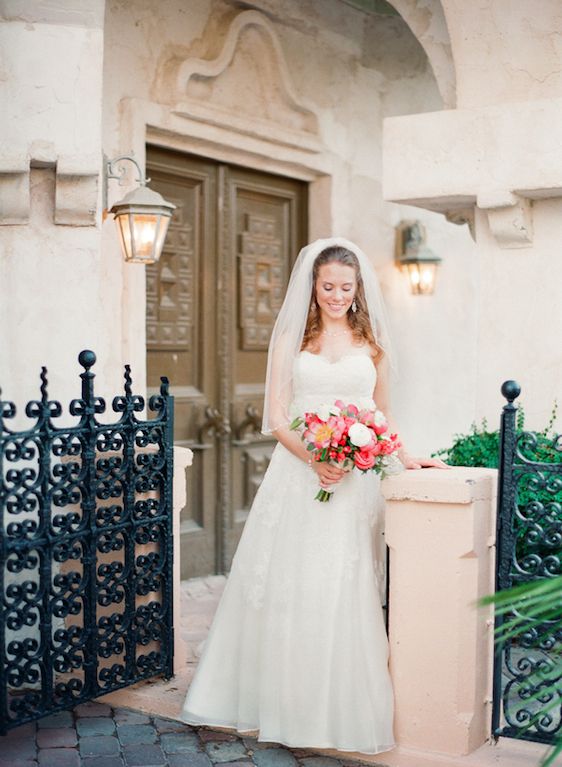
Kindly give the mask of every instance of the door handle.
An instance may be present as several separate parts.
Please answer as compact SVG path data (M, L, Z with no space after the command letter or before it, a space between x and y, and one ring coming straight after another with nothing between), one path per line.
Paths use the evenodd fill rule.
M246 417L235 427L235 436L232 442L233 445L238 446L249 444L252 440L251 435L255 433L259 434L261 431L261 425L262 417L257 408L253 404L248 404L245 410Z
M213 434L217 437L226 436L231 433L231 428L228 419L223 416L217 408L207 406L204 411L205 415L205 419L198 430L198 442L189 442L188 447L194 450L206 450L214 447L214 443L206 441L209 435Z

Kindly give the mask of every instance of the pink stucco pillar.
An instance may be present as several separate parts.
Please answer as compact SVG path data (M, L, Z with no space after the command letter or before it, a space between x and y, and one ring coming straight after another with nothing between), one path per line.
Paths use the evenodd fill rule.
M382 482L386 505L385 537L390 550L390 606L389 621L390 665L396 700L395 733L399 747L409 750L458 756L472 752L489 738L493 631L491 610L477 607L475 603L478 598L493 591L495 520L496 470L476 468L453 468L449 470L427 469L407 471Z
M187 662L187 646L182 636L181 605L181 569L180 565L181 511L185 505L187 496L186 469L192 465L193 455L191 449L174 446L173 500L173 603L174 625L174 672L177 673L183 669Z

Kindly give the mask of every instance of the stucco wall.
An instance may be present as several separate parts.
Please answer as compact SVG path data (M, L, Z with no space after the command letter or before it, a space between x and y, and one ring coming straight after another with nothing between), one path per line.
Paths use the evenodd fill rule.
M116 382L119 373L114 363L120 360L120 332L115 337L113 308L104 303L105 285L111 275L100 247L98 174L101 166L101 124L104 2L20 2L2 4L0 29L2 118L0 128L0 378L4 397L21 403L38 396L40 365L49 366L50 396L67 401L80 393L78 352L86 346L97 350L103 379Z

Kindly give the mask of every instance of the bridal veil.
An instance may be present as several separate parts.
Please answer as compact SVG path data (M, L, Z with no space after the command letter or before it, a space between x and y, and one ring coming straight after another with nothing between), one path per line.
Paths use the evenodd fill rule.
M338 237L315 240L301 250L292 271L285 298L274 326L269 347L262 427L262 433L269 434L277 428L291 422L289 408L292 396L293 363L302 346L312 291L313 266L317 256L329 247L340 246L354 253L358 260L367 308L375 340L385 353L391 369L396 373L397 367L391 340L387 315L378 279L373 266L363 251L348 239Z

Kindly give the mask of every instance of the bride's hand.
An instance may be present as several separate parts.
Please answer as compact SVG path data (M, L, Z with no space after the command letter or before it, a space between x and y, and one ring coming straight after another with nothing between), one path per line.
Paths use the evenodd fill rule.
M401 460L406 469L419 469L423 467L432 467L444 469L450 469L451 467L438 458L420 458L404 455Z
M313 462L312 467L318 476L320 485L322 487L328 486L336 483L344 476L345 472L341 469L335 466L325 462Z

